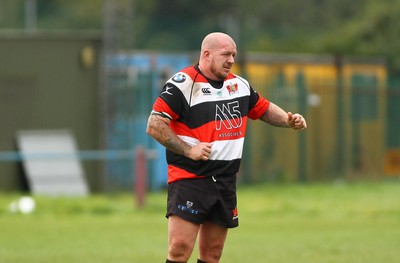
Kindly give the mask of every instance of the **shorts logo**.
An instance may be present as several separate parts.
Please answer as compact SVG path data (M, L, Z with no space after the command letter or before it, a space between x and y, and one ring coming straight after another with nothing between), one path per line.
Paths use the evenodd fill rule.
M180 73L179 73L175 75L174 75L172 79L174 82L181 83L185 81L186 79L185 75L184 75Z
M199 214L199 211L192 208L193 206L193 202L189 201L188 202L187 200L186 205L180 205L176 206L179 207L177 208L183 211L186 211L192 214L196 214L195 215Z
M238 210L236 206L235 208L232 212L233 216L232 220L238 219Z

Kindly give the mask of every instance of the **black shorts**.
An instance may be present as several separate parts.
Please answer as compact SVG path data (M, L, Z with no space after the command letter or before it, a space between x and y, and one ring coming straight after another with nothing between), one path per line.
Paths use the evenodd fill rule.
M238 216L236 190L236 175L217 175L219 176L191 179L186 179L169 183L168 190L167 219L171 214L176 215L186 220L196 224L200 224L209 221L227 228L233 228L238 226Z

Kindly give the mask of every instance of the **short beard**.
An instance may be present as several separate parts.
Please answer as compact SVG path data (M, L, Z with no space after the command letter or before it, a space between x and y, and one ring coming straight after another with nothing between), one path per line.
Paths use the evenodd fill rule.
M214 75L214 76L219 79L215 79L218 81L222 81L227 77L229 73L228 74L224 74L218 73L220 72L214 69L216 68L212 66L210 69L210 70Z

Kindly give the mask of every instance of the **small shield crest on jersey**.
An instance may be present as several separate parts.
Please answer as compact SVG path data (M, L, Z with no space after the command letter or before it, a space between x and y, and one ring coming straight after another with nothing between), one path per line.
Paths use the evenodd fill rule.
M186 79L185 75L179 73L175 75L174 75L172 79L174 82L181 83L185 81Z

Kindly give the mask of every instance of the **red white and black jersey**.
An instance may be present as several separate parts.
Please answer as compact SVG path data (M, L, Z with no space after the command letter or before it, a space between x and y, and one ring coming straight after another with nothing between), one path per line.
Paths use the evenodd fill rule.
M207 161L195 161L183 156L167 150L168 176L168 183L187 178L196 178L200 176L208 176L238 173L246 131L247 118L258 119L268 109L270 102L255 92L246 80L236 75L230 73L224 81L216 82L204 77L196 65L184 69L168 80L153 106L153 111L171 117L170 127L182 140L191 145L195 145L200 142L207 142L212 143L211 153Z

